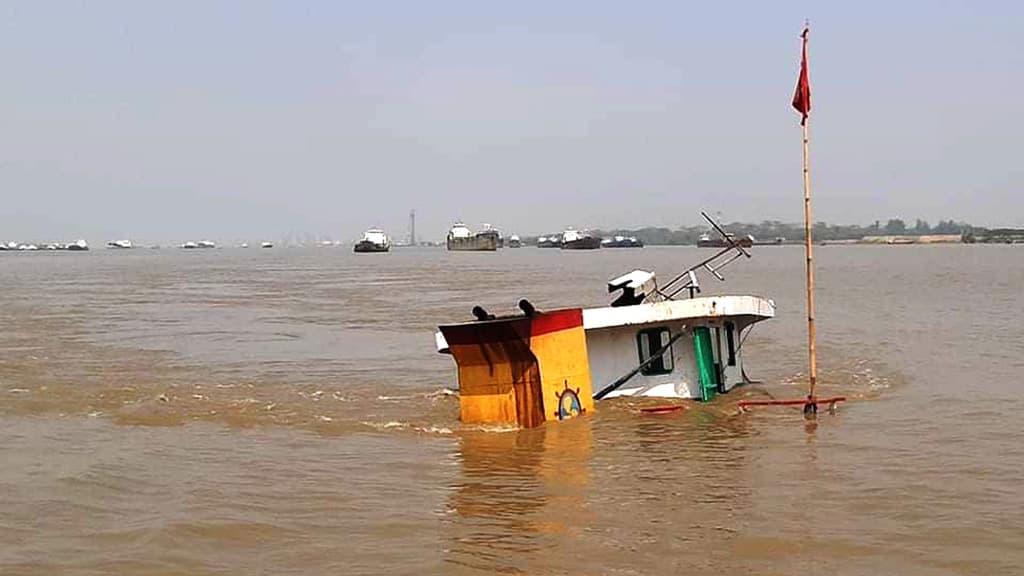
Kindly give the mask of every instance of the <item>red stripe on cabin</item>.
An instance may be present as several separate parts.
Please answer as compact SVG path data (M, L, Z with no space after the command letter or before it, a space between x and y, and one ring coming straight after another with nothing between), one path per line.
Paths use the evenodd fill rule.
M550 333L578 327L582 327L583 321L582 308L573 308L542 313L532 317L531 336L534 337Z
M525 341L530 333L530 319L523 317L522 318L504 319L466 323L454 325L440 326L440 330L449 346L470 345L516 340Z

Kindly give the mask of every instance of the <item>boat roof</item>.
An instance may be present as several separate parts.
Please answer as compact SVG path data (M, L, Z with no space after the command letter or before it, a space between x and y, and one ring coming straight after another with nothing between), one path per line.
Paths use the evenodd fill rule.
M715 296L615 307L583 309L583 325L586 330L632 325L653 324L677 320L696 319L705 319L723 317L749 316L761 321L775 316L775 304L772 300L757 296L731 296Z
M468 237L472 234L470 230L466 225L461 222L457 222L449 229L449 234L454 237Z
M743 318L752 319L750 323L756 322L774 317L776 304L770 299L756 296L734 296L705 297L682 300L642 304L630 306L582 309L583 330L593 330L623 326L631 326L662 323L681 320L696 319L704 320L716 318ZM492 320L468 320L452 325L477 325L519 319L524 317L516 315L499 317ZM449 346L441 330L434 333L437 352L449 353Z

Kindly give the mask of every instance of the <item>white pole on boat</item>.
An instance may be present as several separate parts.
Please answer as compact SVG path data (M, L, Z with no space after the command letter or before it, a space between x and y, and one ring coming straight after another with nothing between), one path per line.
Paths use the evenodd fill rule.
M808 75L808 63L807 48L809 32L809 23L805 23L805 27L802 36L802 53L801 72L793 105L802 112L803 174L805 233L807 307L809 368L809 384L807 401L804 407L804 414L810 418L817 414L816 391L817 375L814 285L814 272L812 228L811 190L810 181L809 136L810 89Z

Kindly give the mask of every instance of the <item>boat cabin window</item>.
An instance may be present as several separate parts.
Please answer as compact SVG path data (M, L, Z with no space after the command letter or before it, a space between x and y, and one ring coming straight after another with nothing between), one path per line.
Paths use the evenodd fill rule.
M637 340L639 359L641 364L650 359L652 355L656 353L669 344L671 337L668 328L652 328L638 331ZM660 357L652 361L641 369L641 374L648 375L664 374L671 373L674 367L672 350L670 346Z
M736 366L735 330L735 325L731 322L726 322L725 324L728 353L728 366Z

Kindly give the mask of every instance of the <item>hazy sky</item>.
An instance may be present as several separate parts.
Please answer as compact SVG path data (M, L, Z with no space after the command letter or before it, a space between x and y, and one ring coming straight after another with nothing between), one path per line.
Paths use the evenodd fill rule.
M799 117L789 104L798 71L800 30L805 17L811 19L812 161L816 220L859 224L887 218L963 219L976 224L1024 226L1024 4L1012 2L434 2L3 2L0 10L0 240L133 239L168 242L208 236L223 241L310 235L352 239L369 226L384 226L398 239L406 235L409 209L416 209L419 236L441 238L455 218L526 235L579 227L698 224L700 209L721 213L725 221L802 220Z

